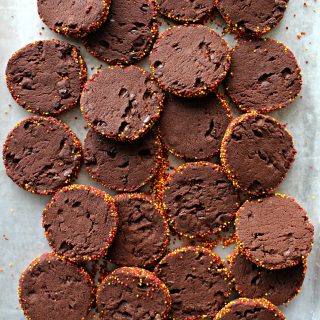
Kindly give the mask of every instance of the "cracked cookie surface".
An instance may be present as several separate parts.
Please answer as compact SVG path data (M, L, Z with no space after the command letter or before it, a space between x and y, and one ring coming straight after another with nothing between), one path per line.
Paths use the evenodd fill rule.
M285 45L272 39L262 39L242 42L232 50L231 57L231 66L228 74L225 80L226 89L234 103L244 112L255 111L265 113L288 106L294 100L301 90L302 84L301 70L293 54Z
M107 193L89 186L79 185L71 185L60 190L46 207L43 213L43 225L47 239L50 245L55 252L71 260L78 261L97 259L104 255L114 239L118 223L118 218L114 200Z
M35 259L21 275L19 283L19 293L20 303L23 310L28 319L66 319L75 320L84 319L88 313L94 300L93 285L89 275L72 263L62 259L51 253L47 253Z
M18 51L11 57L7 65L6 72L7 85L13 97L17 103L30 112L42 115L56 115L62 112L70 109L76 106L80 98L81 91L87 77L87 69L78 49L64 41L54 40L46 40L29 44Z
M287 174L293 162L296 153L291 136L284 126L271 117L254 113L248 113L233 120L228 127L221 145L221 161L229 177L238 188L253 195L261 195L267 193L271 193L281 182Z
M107 137L119 140L136 140L146 133L160 116L163 105L164 96L148 72L135 66L131 66L126 68L116 67L104 69L93 76L87 83L81 98L81 110L89 124L96 130Z
M120 142L112 139L108 139L97 133L91 128L87 134L84 144L84 155L86 168L92 177L107 188L114 190L130 192L138 189L148 182L156 174L158 166L158 158L160 154L160 146L158 138L154 131L150 131L143 137L133 142Z
M175 320L206 318L215 315L218 310L227 302L231 294L231 287L226 267L218 255L209 250L202 247L193 246L195 247L185 247L177 249L162 259L155 269L155 273L167 286L170 292L172 300L172 306L171 315Z
M82 151L80 142L76 136L67 125L56 119L51 117L41 117L35 116L26 119L16 125L16 126L9 134L3 148L3 158L7 174L16 184L30 192L40 194L51 194L72 181L78 173L82 159Z
M230 55L228 45L220 36L211 29L207 27L199 25L184 26L172 27L160 35L155 44L149 58L150 66L153 74L159 83L162 89L176 95L186 97L203 96L214 90L224 78L230 66Z
M275 195L251 201L246 201L237 212L235 225L237 238L243 253L249 260L258 265L268 269L281 269L296 265L304 258L306 258L312 249L314 232L314 227L309 221L307 214L303 208L292 198L286 195Z
M239 207L239 197L236 190L221 167L208 162L197 162L183 165L177 168L168 178L165 184L163 199L166 214L173 228L180 234L190 237L204 236L216 233L226 226L234 219L235 213Z
M115 264L122 266L146 267L161 258L169 243L169 228L164 216L149 197L137 193L135 194L122 194L115 197L117 210L119 217L119 224L116 237L112 245L108 251L108 258Z
M158 24L155 12L155 8L152 0L119 0L115 1L111 1L110 11L106 23L97 31L84 38L84 44L87 50L93 55L99 59L113 65L119 64L124 65L135 63L140 60L150 51L154 41L158 34Z

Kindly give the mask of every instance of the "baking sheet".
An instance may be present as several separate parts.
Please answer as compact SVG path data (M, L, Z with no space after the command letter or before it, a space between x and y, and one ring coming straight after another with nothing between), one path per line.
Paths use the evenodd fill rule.
M302 68L304 85L300 98L286 109L271 114L284 123L288 123L287 127L294 137L298 155L291 171L279 188L280 192L286 193L296 198L308 212L315 227L315 242L313 250L308 260L308 270L301 293L293 302L281 308L289 320L320 320L320 250L319 246L320 168L320 132L319 128L320 116L320 62L319 46L320 18L320 1L312 0L304 2L300 0L290 0L284 20L269 36L284 42L295 54ZM4 167L1 160L0 168L0 319L21 320L25 318L19 306L17 292L19 275L36 256L49 250L41 224L42 210L51 197L32 195L19 188L6 176ZM0 11L1 15L0 26L0 144L2 145L8 133L15 124L30 115L13 101L6 87L4 75L7 61L13 52L30 42L41 39L61 38L47 29L37 15L36 0L0 0ZM67 122L83 141L86 131L84 129L85 123L78 109L74 109L59 118ZM92 74L91 67L97 67L104 64L92 57L81 46L81 51ZM82 170L77 182L103 188L96 183ZM213 22L208 24L220 33L222 29ZM234 45L234 39L228 35L224 38ZM217 248L219 253L225 257L227 251ZM147 68L146 60L138 64ZM163 23L161 29L167 28L167 24ZM180 163L173 158L172 164ZM300 39L296 36L304 32Z

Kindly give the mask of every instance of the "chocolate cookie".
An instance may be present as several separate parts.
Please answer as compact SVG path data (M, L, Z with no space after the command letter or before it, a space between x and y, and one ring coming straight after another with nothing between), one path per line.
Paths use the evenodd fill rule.
M254 113L243 115L232 121L227 130L221 145L221 161L229 177L233 182L235 186L252 195L259 195L272 192L281 182L288 172L293 162L296 153L291 136L284 126L275 119L271 117Z
M232 117L228 104L221 95L212 94L204 98L185 99L173 96L170 96L166 101L166 105L160 119L160 134L162 141L169 151L179 157L196 160L201 159L207 159L213 156L219 152L222 139L228 125L231 121Z
M51 117L41 117L35 116L26 119L16 125L16 126L9 134L3 148L3 158L7 175L19 186L32 193L45 195L54 193L65 185L70 183L77 175L82 161L82 153L81 144L76 136L67 125L62 122Z
M255 299L239 298L229 303L222 309L219 312L213 320L241 320L245 319L266 320L285 320L285 317L281 311L274 305L266 299Z
M124 194L116 196L116 206L119 217L119 225L116 237L108 253L108 258L114 263L121 266L133 266L146 267L153 263L161 258L168 246L169 242L169 228L164 216L151 199L142 194Z
M192 22L203 21L204 19L209 17L213 10L214 6L214 2L211 0L194 0L196 1L182 0L175 1L171 0L155 0L158 11L163 15L169 18L182 22Z
M54 39L35 42L27 45L15 53L8 62L6 70L6 75L7 85L11 94L18 104L30 112L45 115L56 115L66 110L68 110L76 106L79 100L82 88L87 78L87 72L86 65L77 48L65 42Z
M93 285L92 281L87 273L70 262L58 257L53 254L46 253L33 261L29 266L21 275L18 289L21 307L28 319L36 320L41 319L62 319L75 320L84 319L88 313L94 300Z
M244 112L256 111L265 113L288 106L294 100L301 90L302 84L301 70L293 54L288 48L278 41L271 39L261 39L242 42L232 50L230 71L225 80L226 88L233 102Z
M286 195L279 194L255 200L246 201L237 212L235 224L238 243L243 253L249 260L262 267L269 269L281 269L293 266L299 264L303 258L306 258L312 249L314 230L313 226L309 221L307 214L303 208L292 198Z
M106 20L109 12L110 0L75 0L71 2L58 0L37 0L38 10L39 16L43 21L52 31L63 34L66 36L73 38L77 38L82 37L98 29Z
M99 59L113 65L118 64L132 64L142 59L151 49L154 41L158 34L158 23L154 5L152 0L117 0L111 2L109 15L106 23L101 28L84 39L84 44L87 50L93 55Z
M98 286L97 295L97 307L99 314L99 319L104 320L116 319L149 320L160 320L166 318L168 312L171 304L170 294L166 286L152 273L144 269L124 267L116 270L106 277L102 283Z
M244 37L251 36L260 36L268 32L278 24L283 17L289 0L269 0L247 1L219 0L215 0L216 5L229 26L229 30Z
M52 249L58 254L64 256L70 260L81 261L86 260L97 259L105 255L115 236L117 230L118 220L118 216L113 198L106 193L92 187L81 185L72 185L64 188L55 194L53 198L43 211L43 225L47 239Z
M150 66L153 73L163 90L167 91L178 96L187 97L203 96L214 90L217 86L224 78L230 66L230 54L228 50L228 44L216 33L211 29L205 26L197 25L192 25L188 26L181 26L170 28L160 35L154 46L150 56Z
M207 249L195 246L196 247L185 247L177 249L162 259L155 269L155 274L168 286L172 300L172 318L178 320L201 318L213 316L228 300L231 294L231 286L229 282L229 275L224 263L220 259L218 255Z
M257 266L249 260L237 250L229 257L230 269L236 289L240 296L251 298L266 298L277 306L291 301L299 292L304 280L307 265L305 259L297 265L292 267L279 270L269 270Z
M84 144L84 155L86 167L92 178L100 183L107 188L113 190L130 192L138 189L151 180L157 171L161 151L161 147L157 135L152 131L148 132L145 136L140 139L133 142L120 142L110 139L108 139L97 133L91 128L87 134Z
M169 217L171 226L180 234L192 238L216 233L220 231L224 228L234 219L235 213L239 207L239 197L236 190L228 179L226 174L222 168L217 165L207 162L197 162L184 164L173 171L166 182L163 195L163 199L166 215Z
M107 137L119 140L134 140L139 138L149 130L158 118L163 107L164 96L160 91L152 77L148 72L140 68L133 66L125 68L117 67L104 69L93 76L86 84L81 97L81 110L87 122L96 130Z

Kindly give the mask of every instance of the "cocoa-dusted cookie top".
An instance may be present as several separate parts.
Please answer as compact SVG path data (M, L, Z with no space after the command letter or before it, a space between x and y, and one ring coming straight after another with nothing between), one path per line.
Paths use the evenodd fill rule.
M91 128L87 134L84 144L84 152L85 164L88 171L92 178L96 180L107 188L113 190L130 192L138 189L150 181L157 171L161 149L158 137L153 130L149 132L142 138L132 142L120 142L112 139L108 139L97 133Z
M81 110L87 122L96 130L107 137L118 140L134 140L139 138L149 130L158 118L163 107L164 96L160 91L152 77L147 71L134 66L125 68L119 67L106 68L94 75L87 83L81 97Z
M190 237L204 236L216 233L220 231L230 223L234 219L235 213L239 207L239 197L237 191L228 179L226 174L223 169L217 165L207 162L196 162L182 165L170 174L165 184L163 199L166 214L169 218L170 223L175 230L180 234Z
M179 97L171 96L167 98L163 112L160 119L160 133L161 139L165 146L174 154L179 157L198 160L207 159L213 156L219 152L222 139L227 127L231 120L232 116L228 105L221 95L211 94L206 97L202 98L185 99Z
M216 5L229 26L231 31L245 37L255 37L260 36L268 32L278 24L283 17L289 0L262 0L246 2L242 1L224 0L215 0Z
M81 185L72 185L64 188L55 194L53 198L43 211L43 225L47 239L50 245L55 252L71 260L80 261L97 259L104 255L115 237L118 223L118 217L115 205L114 199L106 193L92 187Z
M109 12L110 0L75 0L71 2L58 0L37 0L38 10L39 16L43 21L52 31L63 34L66 36L73 38L77 38L82 37L98 29L106 20Z
M161 258L168 246L169 242L169 228L164 216L160 211L156 204L148 197L142 194L134 193L132 194L122 194L116 196L116 206L119 217L119 226L117 231L117 235L113 243L108 252L108 258L114 263L121 266L127 266L144 267L148 266Z
M54 39L35 42L27 45L14 53L8 62L6 70L6 81L11 94L18 104L30 112L45 115L55 115L72 108L76 106L79 100L82 89L87 77L87 72L86 65L77 48L63 41Z
M274 305L266 299L254 299L240 298L230 302L222 309L219 312L214 318L214 320L241 320L245 319L266 320L285 320L285 317L281 311Z
M266 193L271 193L281 182L288 172L294 160L296 152L293 143L292 137L282 124L272 117L254 113L251 113L241 116L233 120L228 127L221 145L221 161L229 177L238 188L253 195L260 195Z
M169 18L176 20L180 22L192 22L203 21L204 19L209 17L212 12L215 5L212 0L197 0L193 1L185 0L180 0L176 1L172 0L156 0L155 2L158 10L161 14Z
M160 320L165 319L170 308L171 304L170 294L166 286L152 273L144 269L129 267L123 267L116 270L106 277L98 287L97 294L97 309L99 313L99 319L104 320L116 319L149 320Z
M75 320L84 319L88 313L94 300L93 284L89 276L84 270L80 269L75 265L51 253L46 253L35 259L21 275L19 283L19 296L20 304L27 318L32 320L45 319L62 319Z
M177 249L162 259L155 269L155 274L168 286L172 300L172 307L171 314L172 318L177 320L201 318L213 316L228 300L231 294L231 287L229 280L228 271L218 255L209 250L202 247L195 246L193 247L185 247Z
M237 239L239 245L244 255L250 260L258 265L268 269L281 269L296 265L304 258L306 258L312 249L314 232L314 227L309 221L307 214L303 208L292 198L286 195L279 194L259 199L246 201L241 207L237 213L235 222Z
M65 185L70 183L77 175L82 161L82 153L81 144L77 137L66 124L52 117L43 117L35 116L26 119L16 125L16 126L9 134L3 148L3 158L7 175L17 184L22 188L32 193L41 194L45 195L54 193Z
M154 4L152 0L117 0L111 2L110 11L107 20L98 31L91 33L88 37L84 38L84 44L87 50L93 55L99 59L113 65L118 64L126 65L134 63L140 60L150 51L154 41L158 34L158 24Z
M179 96L188 97L203 96L214 90L217 86L224 78L230 66L230 55L228 45L218 34L208 27L200 25L191 25L172 27L161 34L155 44L150 56L150 66L153 73L162 88L166 91Z
M234 102L242 111L246 112L255 111L265 113L288 106L294 100L301 90L302 84L301 70L292 52L284 44L272 39L262 39L242 42L232 50L231 59L231 68L225 80L226 89Z
M243 297L252 298L265 298L267 299L276 305L280 305L288 302L296 296L301 288L305 277L306 267L307 267L305 259L297 265L295 266L279 270L269 270L257 266L239 252L241 250L237 250L228 258L230 265L230 269L237 292Z

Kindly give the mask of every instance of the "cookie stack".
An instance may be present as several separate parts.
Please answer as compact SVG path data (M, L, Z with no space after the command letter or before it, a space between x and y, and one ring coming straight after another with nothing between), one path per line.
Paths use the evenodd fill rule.
M9 134L3 149L3 158L8 176L19 186L32 193L54 196L43 211L43 227L52 251L35 259L21 275L19 289L21 307L28 319L84 319L91 312L99 313L99 319L133 320L186 319L286 319L277 306L293 300L302 286L307 266L307 258L312 248L314 230L305 211L291 196L274 193L293 163L296 152L291 135L277 120L266 114L289 105L300 92L302 83L300 69L292 52L284 45L273 39L260 37L276 26L283 16L288 1L238 2L227 0L168 1L156 0L99 0L64 2L38 0L39 15L50 29L71 38L79 38L90 53L110 66L99 71L87 81L87 67L78 49L67 42L53 39L31 43L14 54L8 63L6 72L8 89L19 105L35 115L19 123ZM83 145L68 126L54 117L79 105L89 128ZM215 8L219 9L231 32L245 39L231 50L227 42L217 33L203 24L210 18ZM223 232L234 230L237 247L225 263L212 249ZM83 161L90 176L104 187L118 193L114 198L104 191L89 186L74 184ZM96 282L97 275L89 272L88 265L98 265L102 260L112 262L112 270ZM172 27L159 35L158 20L159 14L180 24ZM221 93L224 87L231 101L245 114L234 119L226 97ZM186 245L171 251L168 246L172 235L177 235ZM133 65L149 53L150 72ZM169 153L187 162L171 170L168 158Z

